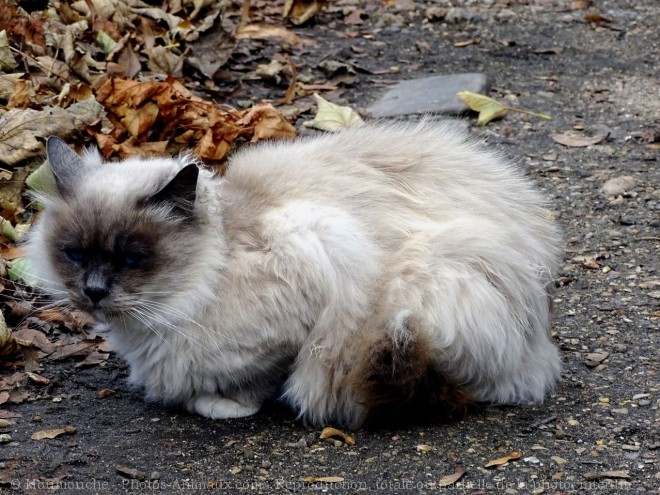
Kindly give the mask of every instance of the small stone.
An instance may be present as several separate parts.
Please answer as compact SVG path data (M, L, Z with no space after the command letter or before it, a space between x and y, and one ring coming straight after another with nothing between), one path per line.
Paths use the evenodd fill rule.
M610 411L614 414L627 415L629 411L628 410L627 408L616 408L618 409L613 409Z
M12 437L8 434L0 434L0 444L7 444L11 442L12 441Z
M154 471L149 475L149 479L152 480L159 480L161 476L160 472L156 471Z
M624 344L617 344L614 346L614 350L617 352L622 353L626 353L628 349L628 346Z
M430 7L426 9L425 14L426 18L431 22L439 21L444 19L447 13L447 9L445 8L439 7Z
M638 445L622 445L621 449L628 451L638 451L640 450L640 446Z
M456 94L461 91L469 91L483 94L487 90L488 84L487 75L476 73L463 73L428 77L403 81L389 89L381 98L368 109L368 113L373 117L378 118L420 114L457 114L466 112L469 108Z
M597 366L603 362L603 361L609 357L609 352L601 351L597 351L592 353L587 354L585 358L585 362L588 367L593 368Z
M456 24L462 22L471 20L475 16L467 10L459 8L450 8L445 15L445 22Z
M528 463L535 464L539 464L540 462L540 461L537 457L533 456L531 456L523 459L523 461Z
M643 407L651 404L651 401L646 399L642 399L638 401L638 405Z
M0 428L5 428L11 425L11 423L5 419L0 419Z
M637 394L632 397L632 400L636 400L643 399L650 397L650 394L646 393L639 393L641 394Z
M636 185L635 179L631 176L623 176L609 179L602 187L602 192L607 196L618 196L623 194L633 189Z
M569 462L565 459L561 457L557 456L552 456L551 459L559 466L563 466Z
M556 431L555 429L554 435L556 439L564 439L565 437L565 433L564 429L560 426L557 426Z

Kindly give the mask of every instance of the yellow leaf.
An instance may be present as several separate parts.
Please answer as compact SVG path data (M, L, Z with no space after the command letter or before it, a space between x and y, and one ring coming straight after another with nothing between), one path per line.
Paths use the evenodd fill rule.
M512 452L512 453L506 456L493 460L490 461L485 464L485 467L489 467L502 465L508 463L509 461L519 459L522 455L518 452Z
M472 92L464 91L456 94L473 110L479 112L478 121L478 125L484 125L497 118L505 116L509 111L527 114L547 120L551 120L550 116L529 111L522 109L509 107L487 96Z
M315 93L314 96L317 102L318 108L317 113L313 120L304 122L304 127L310 127L325 131L336 132L348 128L361 126L364 122L358 113L348 106L341 106L331 103Z
M354 437L339 430L331 427L326 427L322 432L319 438L321 439L325 439L333 437L340 437L346 444L350 446L355 446L356 442Z
M476 93L465 91L463 92L459 92L458 95L472 110L479 112L478 121L478 125L484 125L497 118L504 117L508 112L508 108L495 100L486 96Z

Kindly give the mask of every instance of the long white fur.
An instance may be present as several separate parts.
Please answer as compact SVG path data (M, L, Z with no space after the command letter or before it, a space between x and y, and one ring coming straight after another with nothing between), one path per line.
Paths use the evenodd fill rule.
M219 391L240 383L260 368L270 349L293 348L298 356L284 387L284 396L304 418L319 425L331 420L357 425L367 414L352 390L340 387L341 379L351 370L360 351L351 347L364 332L402 333L401 321L412 314L433 349L438 364L476 400L501 404L541 400L553 387L561 370L559 356L548 335L550 316L546 288L556 267L559 235L547 217L541 197L515 166L471 139L457 125L424 122L416 125L373 125L300 141L258 145L234 155L223 180L201 172L195 208L205 224L195 252L187 254L189 266L171 289L167 310L145 325L132 318L112 319L100 324L115 350L131 364L131 381L144 386L150 398L183 403L192 411L215 419L255 414L265 397L259 391L244 389L224 397ZM185 164L185 159L133 159L103 167L97 155L88 154L79 189L81 204L87 196L112 196L116 206L171 176ZM58 282L43 235L49 207L55 208L60 198L53 198L32 236L29 250L39 278ZM257 233L263 247L246 249L246 227Z

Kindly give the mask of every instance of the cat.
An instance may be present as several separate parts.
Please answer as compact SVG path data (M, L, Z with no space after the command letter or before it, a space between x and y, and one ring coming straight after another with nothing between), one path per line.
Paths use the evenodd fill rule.
M411 412L441 418L460 414L472 403L513 404L540 401L556 384L560 371L560 356L549 335L551 301L548 291L558 260L560 236L540 194L516 167L472 137L458 124L426 121L419 123L369 124L337 133L244 147L230 158L225 177L216 177L185 154L176 158L132 158L104 165L97 151L89 150L79 156L57 137L48 138L46 149L56 188L38 199L45 205L27 243L34 273L43 288L92 315L115 351L130 364L130 382L144 387L148 398L186 407L190 412L215 419L244 417L257 413L267 399L284 399L307 424L335 424L356 428L366 421Z

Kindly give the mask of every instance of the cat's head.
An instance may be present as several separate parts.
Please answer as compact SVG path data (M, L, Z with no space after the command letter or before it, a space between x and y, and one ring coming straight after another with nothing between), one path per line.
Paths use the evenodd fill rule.
M29 240L28 248L34 271L41 285L63 300L67 300L101 320L127 316L141 307L146 312L154 310L156 304L174 297L184 287L185 268L196 251L200 222L194 206L199 169L196 164L184 159L131 159L116 163L102 164L98 152L88 152L79 156L58 138L50 137L46 146L48 161L56 186L54 191L40 198L45 206Z

